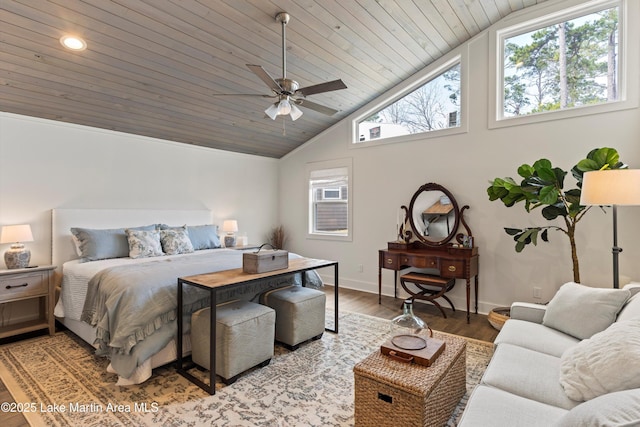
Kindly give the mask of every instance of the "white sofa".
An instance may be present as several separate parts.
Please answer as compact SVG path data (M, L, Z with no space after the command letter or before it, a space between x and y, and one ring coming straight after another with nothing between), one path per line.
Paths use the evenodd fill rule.
M460 427L481 426L545 426L567 426L576 427L599 426L640 426L640 293L635 294L640 288L628 286L623 289L609 289L591 288L573 283L564 284L548 305L513 303L510 317L495 340L495 352L479 384L472 393L459 424Z

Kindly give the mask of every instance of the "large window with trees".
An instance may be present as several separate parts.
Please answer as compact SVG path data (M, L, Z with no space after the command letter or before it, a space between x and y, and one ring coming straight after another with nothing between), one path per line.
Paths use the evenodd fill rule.
M620 48L621 32L621 1L599 1L572 8L541 19L531 21L498 32L500 64L497 75L501 83L497 88L500 93L496 107L496 119L502 120L588 107L621 101L621 52Z
M435 69L390 100L383 102L381 106L375 107L355 122L354 144L366 144L386 139L458 128L461 126L461 103L462 99L461 76L461 57L457 56Z

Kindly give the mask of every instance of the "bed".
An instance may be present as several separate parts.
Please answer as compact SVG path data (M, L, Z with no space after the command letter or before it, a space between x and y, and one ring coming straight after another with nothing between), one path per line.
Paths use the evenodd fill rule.
M54 313L57 319L78 336L96 348L96 353L110 358L109 371L118 375L117 385L140 384L152 376L152 369L176 360L176 290L178 277L242 267L242 251L214 247L219 245L215 226L211 224L212 212L205 210L128 210L54 209L52 213L52 259L61 274L60 295ZM130 246L132 235L153 235L160 227L190 236L193 252L151 256L129 257L127 252L135 249ZM261 293L275 287L301 284L302 278L296 275L271 281L265 281L243 289L217 295L218 303L235 299L256 300ZM206 293L194 291L193 295L187 296L185 325L189 324L190 313L209 304ZM321 286L322 282L316 272L309 272L305 281L313 286ZM189 330L187 325L183 340L185 355L190 352ZM140 232L128 231L123 244L121 229L137 228ZM142 250L147 250L149 245L141 245ZM169 231L163 232L163 236L171 236Z

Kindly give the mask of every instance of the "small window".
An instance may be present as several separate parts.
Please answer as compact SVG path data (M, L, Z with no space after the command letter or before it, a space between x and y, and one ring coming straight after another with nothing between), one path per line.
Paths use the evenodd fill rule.
M307 164L308 188L309 193L308 214L309 227L308 232L308 237L345 240L351 240L351 207L349 196L351 165L351 159L331 161Z
M340 200L341 198L341 188L323 188L323 195L322 199L325 200Z
M501 50L500 91L497 113L498 120L556 112L617 102L621 100L620 43L620 8L618 2L607 1L594 8L592 2L589 8L574 8L545 19L526 22L499 33L499 46Z
M461 62L460 57L456 57L454 61L449 62L429 75L426 83L419 82L420 86L405 94L371 113L367 113L366 118L355 122L356 132L354 143L359 144L408 135L418 134L460 127L461 93Z

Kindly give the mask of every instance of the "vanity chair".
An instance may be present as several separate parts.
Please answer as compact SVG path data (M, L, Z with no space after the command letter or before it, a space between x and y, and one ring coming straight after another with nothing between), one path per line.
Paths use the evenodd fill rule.
M428 183L421 186L414 194L408 207L401 206L405 213L403 224L400 228L398 240L388 243L388 248L379 250L378 290L380 304L382 291L382 269L394 270L394 298L397 298L398 273L400 273L400 283L411 299L427 301L435 305L446 319L445 312L436 300L443 297L455 312L453 302L445 294L453 289L458 279L466 280L466 301L467 323L470 323L471 279L474 279L475 303L474 309L477 315L478 303L478 293L479 255L472 233L464 218L464 213L470 206L459 207L453 194L441 185L434 183ZM458 232L461 225L465 232Z

